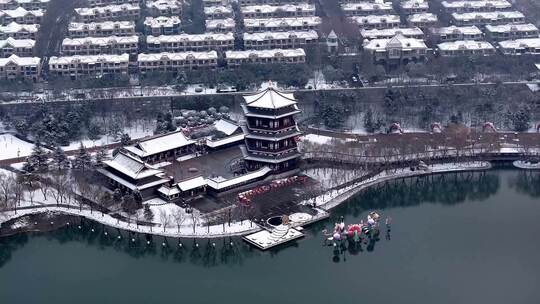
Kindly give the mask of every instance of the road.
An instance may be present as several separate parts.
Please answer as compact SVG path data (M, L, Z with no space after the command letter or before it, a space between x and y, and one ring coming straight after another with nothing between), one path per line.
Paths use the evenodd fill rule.
M77 98L70 96L66 99L44 100L39 98L18 100L6 102L0 104L40 103L49 102L82 101L99 101L122 100L137 100L142 99L147 100L154 99L173 98L191 96L236 96L254 93L254 91L228 92L221 93L189 92L178 92L167 86L162 87L144 87L144 91L139 87L112 88L94 89L81 89L73 90L71 94L80 93L84 93L85 98ZM509 81L497 83L493 82L479 83L464 83L442 84L413 84L379 85L364 87L344 87L311 89L297 89L293 90L285 89L285 91L296 92L315 92L350 91L379 90L389 88L425 88L448 87L464 87L487 86L493 86L500 85L505 86L516 85L539 84L535 81ZM117 94L122 91L124 96L115 96L112 94ZM52 96L47 90L43 95Z

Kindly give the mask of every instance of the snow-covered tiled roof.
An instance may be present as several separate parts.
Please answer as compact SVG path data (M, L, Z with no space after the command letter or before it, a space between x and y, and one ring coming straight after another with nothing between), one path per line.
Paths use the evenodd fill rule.
M62 46L69 46L90 45L101 45L103 46L117 44L129 44L138 43L139 39L137 35L130 36L120 36L98 37L71 38L65 38L62 42Z
M534 48L540 50L540 38L523 38L525 39L508 40L499 42L499 46L504 49L513 49L530 48Z
M175 9L179 9L182 7L182 3L180 1L172 0L156 0L154 1L147 1L146 4L147 8L161 10Z
M23 17L28 15L32 15L38 17L42 17L44 13L43 10L39 9L35 10L26 10L26 9L22 7L18 7L18 8L10 10L1 10L0 13L0 18L4 15L8 16L12 18L18 18Z
M165 27L173 27L173 26L181 24L181 19L177 16L173 16L169 17L165 16L160 16L158 17L146 17L144 21L144 25L147 26L154 28Z
M124 29L134 29L136 24L132 21L105 21L103 22L82 23L76 22L71 22L68 26L68 31L77 31L86 30L93 31L99 29L103 30Z
M260 5L244 6L240 8L243 14L264 13L268 14L270 13L283 12L287 12L291 13L296 12L315 12L315 7L313 4L303 3L297 4L272 5Z
M441 4L444 8L449 9L458 9L462 8L473 9L483 9L487 8L500 9L508 9L512 7L511 3L505 0L488 0L490 1L482 0L469 0L465 1L442 1Z
M166 196L171 196L176 195L180 193L180 191L177 186L170 187L163 185L165 186L161 186L157 191L162 194Z
M260 92L248 95L244 95L243 97L248 107L252 107L268 109L277 109L297 104L297 102L293 94L294 93L287 93L279 91L270 85L268 88Z
M391 38L398 34L401 34L406 37L417 36L423 36L423 31L417 27L411 28L400 28L378 29L361 29L361 36L366 39L385 38Z
M147 36L147 43L150 44L166 43L187 41L191 42L210 41L234 41L234 37L233 33L229 32L230 33L215 33L193 34L187 34L169 35L151 36Z
M412 14L407 17L407 20L410 22L416 23L417 22L437 22L438 20L438 16L432 13L415 13L417 14Z
M232 9L230 6L226 6L221 5L217 6L208 6L204 7L204 11L205 15L222 14L232 14Z
M133 179L139 179L155 175L164 172L156 168L145 163L139 159L129 155L122 152L118 152L112 160L104 161L104 164L126 175Z
M0 25L0 33L16 33L24 31L32 33L36 33L39 29L39 25L37 24L19 24L15 22L12 22L4 26Z
M409 9L418 8L427 9L429 8L429 4L427 1L423 0L409 0L405 1L400 2L400 6L404 9Z
M129 54L115 55L108 55L102 54L100 55L82 55L68 56L58 57L54 56L50 57L49 61L49 65L64 64L68 64L81 63L88 64L100 62L119 63L129 63Z
M504 11L502 12L479 12L457 13L452 13L452 17L456 20L465 21L470 20L481 19L486 19L495 20L511 18L525 18L524 14L518 11Z
M181 181L176 184L178 188L182 191L187 191L205 186L207 185L207 184L206 180L201 176L197 176L199 177L192 178L187 180Z
M238 124L235 123L225 119L221 119L215 122L214 121L214 125L215 129L227 135L228 136L232 135L234 133L240 128Z
M399 24L401 22L400 20L400 16L398 15L371 15L367 16L358 16L348 17L358 25L366 24L369 25L374 24L391 23L395 23Z
M217 60L218 56L216 51L209 51L207 52L182 52L172 53L168 52L148 54L138 54L137 62L157 62L165 60L169 61L193 59L194 60Z
M285 57L294 57L305 56L305 50L301 49L280 49L258 50L234 51L225 51L225 59L244 59L252 57L263 58L273 58L278 56Z
M439 35L461 34L464 35L480 35L483 33L482 32L478 27L474 26L448 26L450 27L446 27L436 28L432 29L432 32Z
M392 11L392 3L390 2L382 2L378 3L372 2L358 2L356 3L345 3L341 4L341 7L345 12L352 11L374 12L379 11Z
M234 19L230 18L225 18L227 19L214 19L206 20L206 29L209 30L213 30L219 28L223 28L230 29L235 27L235 23Z
M16 55L11 55L10 57L6 58L0 58L0 67L3 67L9 64L14 64L18 66L38 66L40 63L41 59L38 57L19 57Z
M196 142L186 137L183 133L179 131L174 132L158 136L148 139L142 141L133 146L126 147L126 151L127 150L131 152L140 157L144 157L179 148L190 145Z
M528 24L515 24L493 25L486 25L486 30L489 32L495 33L495 32L499 33L518 32L534 32L539 30L535 25L531 23L526 23Z
M274 32L270 32L248 33L244 33L243 37L244 41L248 40L253 41L263 41L268 40L283 39L296 38L310 40L317 40L318 36L317 32L313 30L309 30L307 31L296 31Z
M278 27L300 27L305 25L312 26L317 26L321 24L321 17L309 16L307 17L300 17L278 18L262 18L248 19L244 19L244 24L246 28L255 27L275 28Z
M492 46L489 42L483 41L462 40L464 41L445 42L437 45L438 49L445 51L470 50L489 50L494 49L493 44Z
M75 10L78 15L85 16L90 16L107 13L116 13L124 11L136 11L140 10L139 6L138 5L128 4L122 4L118 5L111 5L99 7L87 8L89 7L75 8Z
M7 47L18 48L28 48L32 49L33 48L35 44L35 40L29 39L15 39L11 37L10 37L5 40L0 40L0 49Z
M265 176L273 170L266 166L256 171L251 172L244 175L229 179L228 179L206 178L206 182L208 186L216 190L219 190L246 183L247 182L258 179Z
M424 41L420 39L410 38L405 37L401 34L397 34L397 35L391 38L383 39L375 39L368 41L364 44L364 49L368 50L377 51L386 50L389 48L414 49L428 49Z

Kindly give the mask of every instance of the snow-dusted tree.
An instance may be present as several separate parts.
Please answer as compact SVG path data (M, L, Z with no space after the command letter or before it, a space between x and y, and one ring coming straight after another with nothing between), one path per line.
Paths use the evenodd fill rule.
M120 189L116 188L113 193L113 203L116 204L121 203L122 199L122 193Z
M128 133L123 133L121 136L121 142L122 146L127 146L131 144L131 138Z
M65 202L67 195L68 190L69 192L70 187L69 187L71 182L68 176L64 174L54 174L52 178L51 185L52 189L51 194L55 200L56 201L57 205L61 204Z
M26 161L23 166L23 170L30 172L43 171L47 168L47 164L48 158L47 154L40 144L40 142L36 142L33 148L31 155L27 157Z
M92 158L90 154L89 154L87 150L81 142L78 152L74 159L72 163L72 167L75 169L84 171L92 166Z
M129 193L125 195L124 194L122 201L122 207L125 212L132 215L136 213L137 209L139 209L139 205L135 200L133 195Z
M0 172L0 208L3 209L7 209L10 205L10 194L11 196L14 181L13 180L9 175L2 172Z
M60 146L56 146L52 156L55 169L59 171L63 171L69 167L69 161L65 153L61 148Z
M100 147L100 148L97 152L95 156L95 162L97 166L101 166L103 163L103 161L107 159L108 155L107 156L107 151L104 147Z
M147 222L152 223L153 219L154 219L154 215L148 204L147 203L144 207L144 217ZM150 228L152 232L152 224L150 224Z

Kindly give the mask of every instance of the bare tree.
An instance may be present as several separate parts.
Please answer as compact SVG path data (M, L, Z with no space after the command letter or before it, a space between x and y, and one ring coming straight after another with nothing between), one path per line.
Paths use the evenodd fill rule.
M194 212L193 210L191 214L192 216L192 222L193 232L195 235L197 225L199 224L200 220L200 216Z
M13 181L7 174L0 172L0 202L6 209L9 205L10 199L10 193L12 193Z
M160 220L163 226L163 231L164 233L166 229L170 223L170 217L166 210L161 209L159 212L159 214Z
M13 185L12 189L14 196L14 200L13 204L16 212L18 206L20 206L21 201L24 197L25 188L24 187L22 179L19 177L12 176L13 181Z
M65 200L66 195L69 190L70 181L68 177L64 174L54 174L52 179L52 183L51 185L54 191L51 191L51 194L55 200L57 204L58 205L64 202Z
M180 233L181 226L185 219L183 211L180 209L176 209L176 210L172 215L174 220L176 224L178 229L178 233Z

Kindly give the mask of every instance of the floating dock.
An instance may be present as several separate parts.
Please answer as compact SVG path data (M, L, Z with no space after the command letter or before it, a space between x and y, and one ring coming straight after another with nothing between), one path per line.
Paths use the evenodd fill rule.
M304 236L304 234L298 230L287 225L279 225L270 230L263 230L247 235L243 237L244 240L262 250L266 250L284 243L300 238Z

